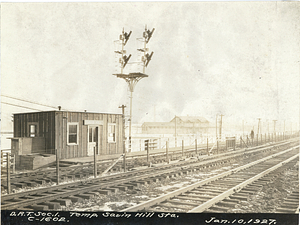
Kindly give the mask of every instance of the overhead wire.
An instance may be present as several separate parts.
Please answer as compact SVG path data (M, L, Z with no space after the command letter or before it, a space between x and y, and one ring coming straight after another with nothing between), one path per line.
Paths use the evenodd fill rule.
M36 102L31 101L19 98L6 95L1 95L1 96L17 100L26 102L38 105L47 107L57 109L57 107L52 106L44 104L43 104Z
M18 105L6 102L1 101L1 103L14 106L22 108L30 109L33 110L42 111L42 110L29 107Z

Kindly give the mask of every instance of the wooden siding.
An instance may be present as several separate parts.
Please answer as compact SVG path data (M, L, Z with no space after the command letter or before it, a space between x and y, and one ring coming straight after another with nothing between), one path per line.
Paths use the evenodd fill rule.
M62 159L78 157L86 157L88 154L88 130L89 126L84 124L84 120L94 121L101 121L102 124L97 125L99 128L99 154L101 155L114 154L118 153L119 154L123 154L123 148L122 144L123 138L123 130L122 115L116 114L102 114L98 113L78 112L62 112L57 111L56 114L56 127L55 131L57 144L57 148ZM67 129L68 123L78 123L78 132L77 136L78 140L77 144L68 145L67 141L68 137ZM116 142L112 143L108 143L108 123L114 123L116 126Z
M88 125L84 125L84 120L94 120L101 121L101 125L99 124L99 155L116 154L123 154L123 126L122 115L118 114L107 114L99 113L77 112L54 111L48 112L40 112L34 113L14 114L14 137L29 137L29 133L28 124L33 123L37 123L38 127L38 132L37 137L43 137L45 140L45 152L49 154L55 154L55 149L58 149L59 157L62 159L87 156L88 150ZM77 137L78 141L77 144L68 145L68 123L78 123L78 132ZM115 124L115 142L108 142L108 124L110 123Z
M36 113L16 114L14 116L14 137L28 137L30 136L28 127L30 123L37 123L37 131L38 129L37 137L43 137L45 138L45 142L44 147L46 153L50 154L54 154L55 150L55 146L54 131L55 131L54 112L38 112L40 113ZM42 148L44 146L38 146Z

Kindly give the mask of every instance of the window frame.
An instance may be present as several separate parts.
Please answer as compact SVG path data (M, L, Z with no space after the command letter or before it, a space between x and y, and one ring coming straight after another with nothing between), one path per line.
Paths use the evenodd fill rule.
M67 125L67 145L79 145L79 123L77 122L68 122ZM69 131L70 125L76 125L77 129L76 130L76 143L71 142L71 144L69 141L70 133ZM73 135L75 134L70 134Z
M28 122L28 132L27 136L31 138L39 137L39 129L38 122ZM36 127L35 134L34 132L35 136L31 136L31 127L32 125Z
M108 143L116 143L116 123L108 123L107 133L107 137ZM109 131L111 130L109 130L110 128L108 127L113 126L114 128L114 133L110 133ZM112 136L113 140L111 140L111 138L110 134L114 134Z

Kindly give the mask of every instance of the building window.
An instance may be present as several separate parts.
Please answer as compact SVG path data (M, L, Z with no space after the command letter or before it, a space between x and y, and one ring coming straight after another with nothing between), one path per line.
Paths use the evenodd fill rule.
M98 140L98 127L92 126L90 127L89 128L89 140L90 144L92 142L96 142L97 144Z
M108 142L114 142L116 141L115 136L115 126L117 125L113 124L108 124Z
M38 137L38 123L29 123L28 126L28 136L31 137Z
M30 137L36 137L37 135L37 125L32 125L34 124L30 125L30 129L29 127L30 133Z
M78 143L78 123L68 123L68 131L67 129L68 135L67 133L68 137L68 145L77 145Z

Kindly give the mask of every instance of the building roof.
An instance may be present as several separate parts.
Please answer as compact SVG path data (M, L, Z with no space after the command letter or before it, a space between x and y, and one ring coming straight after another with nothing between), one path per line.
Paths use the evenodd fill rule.
M166 126L175 125L173 123L167 122L145 122L141 125L144 126Z
M175 117L177 120L177 122L190 123L209 123L209 121L203 117L191 116L176 116L169 122L145 122L141 125L144 126L153 126L157 127L164 126L175 126Z
M172 122L176 121L175 120L176 117L178 122L178 119L182 121L182 122L189 123L209 123L209 121L203 117L197 116L176 116L170 121Z
M80 111L74 111L58 110L53 110L49 111L45 111L29 112L17 113L13 113L13 115L26 114L32 114L45 113L56 112L71 113L80 113L95 114L101 114L116 115L123 115L120 113L100 113L96 112Z

